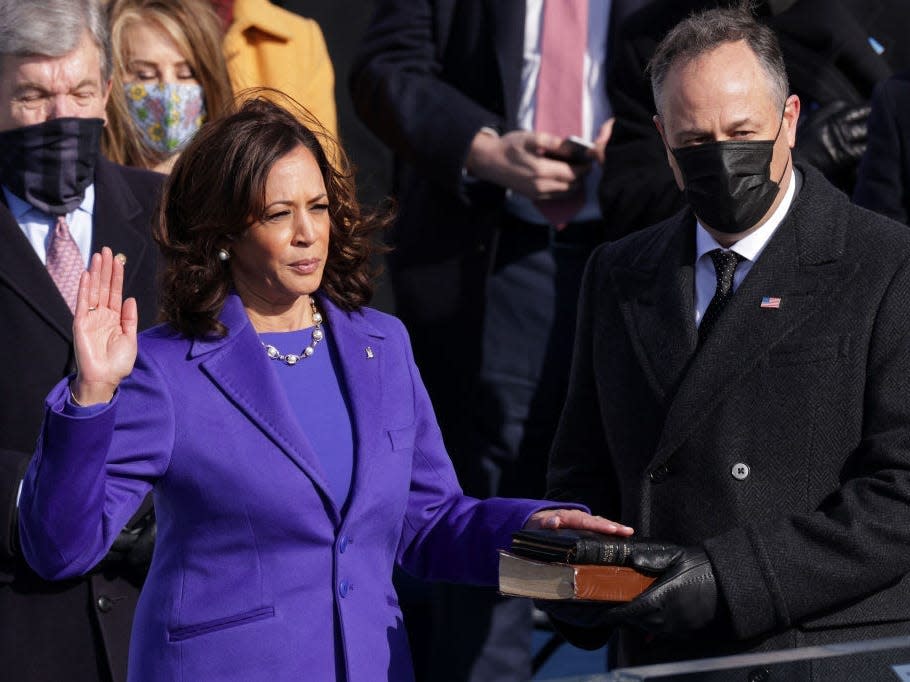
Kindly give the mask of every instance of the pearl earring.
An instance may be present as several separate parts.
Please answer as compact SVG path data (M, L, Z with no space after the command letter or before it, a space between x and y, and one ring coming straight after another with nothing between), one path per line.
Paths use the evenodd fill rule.
M217 251L217 256L220 261L225 262L229 260L231 256L230 252L223 248L222 248Z

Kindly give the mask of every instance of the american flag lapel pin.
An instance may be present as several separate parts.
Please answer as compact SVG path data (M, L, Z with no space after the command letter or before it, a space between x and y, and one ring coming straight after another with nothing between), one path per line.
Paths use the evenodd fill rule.
M373 359L374 357L374 353L371 347L367 346L365 349L366 358L369 359Z
M781 306L782 299L779 297L763 296L760 304L760 308L773 309L779 309Z

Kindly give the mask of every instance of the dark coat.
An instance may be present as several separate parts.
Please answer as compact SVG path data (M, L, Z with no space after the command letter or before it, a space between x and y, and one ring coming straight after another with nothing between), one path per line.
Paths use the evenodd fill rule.
M485 288L496 231L502 220L505 192L501 186L475 180L465 181L463 167L473 137L484 125L506 133L517 128L525 15L525 0L377 0L373 19L351 72L350 85L355 108L365 123L395 154L394 190L400 211L390 238L395 248L388 258L397 311L411 332L416 359L432 398L463 486L471 493L482 494L488 474L477 470L476 445L456 442L474 432L473 411L464 409L464 401L475 392L481 357ZM644 0L616 0L612 3L610 31L614 31L628 12L642 5ZM460 451L468 453L461 462Z
M634 526L639 535L707 549L729 620L725 629L684 640L655 638L650 644L639 632L619 630L618 657L626 665L809 645L910 633L910 401L906 400L910 377L910 235L903 226L854 206L811 167L803 167L805 181L785 219L697 352L694 316L694 216L688 211L615 243L602 246L591 258L581 298L575 354L569 394L551 456L548 497L587 503L595 512ZM576 642L592 645L604 642L607 632L575 632ZM760 307L763 296L781 297L780 309ZM748 464L749 474L741 481L732 474L736 464Z
M0 376L0 580L0 656L5 678L33 682L125 680L129 633L139 588L121 577L118 567L104 567L87 578L51 584L41 580L27 567L16 550L16 494L36 441L44 412L44 397L58 381L74 370L72 346L72 313L6 205L0 205L0 317L0 344L6 369ZM151 238L150 226L163 175L127 168L99 159L96 168L92 250L106 246L127 256L124 293L137 298L141 326L151 326L157 317L155 276L158 250Z
M869 137L868 146L860 165L857 183L854 193L854 201L858 204L906 224L910 224L910 71L881 83L873 98L869 122Z

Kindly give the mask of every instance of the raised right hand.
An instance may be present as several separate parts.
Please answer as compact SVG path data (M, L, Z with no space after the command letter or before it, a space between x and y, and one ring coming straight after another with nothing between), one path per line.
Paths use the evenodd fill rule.
M70 386L77 404L84 406L110 401L120 381L132 371L137 352L138 311L135 298L122 299L124 264L114 257L110 248L104 247L101 252L93 254L88 272L81 275L73 325L73 329L77 374Z

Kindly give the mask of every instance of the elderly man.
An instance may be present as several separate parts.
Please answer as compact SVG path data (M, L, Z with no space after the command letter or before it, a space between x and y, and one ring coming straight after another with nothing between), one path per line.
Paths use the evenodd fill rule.
M91 254L105 244L127 260L125 288L138 299L141 319L151 322L155 317L154 283L156 250L151 240L150 220L162 176L116 166L99 157L98 143L110 87L110 63L106 25L99 4L91 0L0 0L0 231L3 247L0 251L0 343L4 367L0 379L0 593L0 677L18 682L124 680L128 640L139 576L133 576L132 562L113 555L86 579L50 584L42 581L30 571L17 552L16 510L18 486L39 433L45 393L73 368L71 328L75 288ZM124 549L136 535L125 535L118 547Z
M712 10L683 21L665 37L651 63L657 127L665 143L669 164L690 206L673 218L595 251L585 275L569 395L551 455L548 497L585 502L596 512L634 526L639 534L680 545L659 581L629 606L552 611L573 642L595 647L615 633L613 652L624 665L910 634L910 401L906 400L910 377L910 235L903 226L854 207L814 169L791 161L801 102L788 92L786 73L774 33L739 10ZM794 679L872 679L841 658L801 670Z

